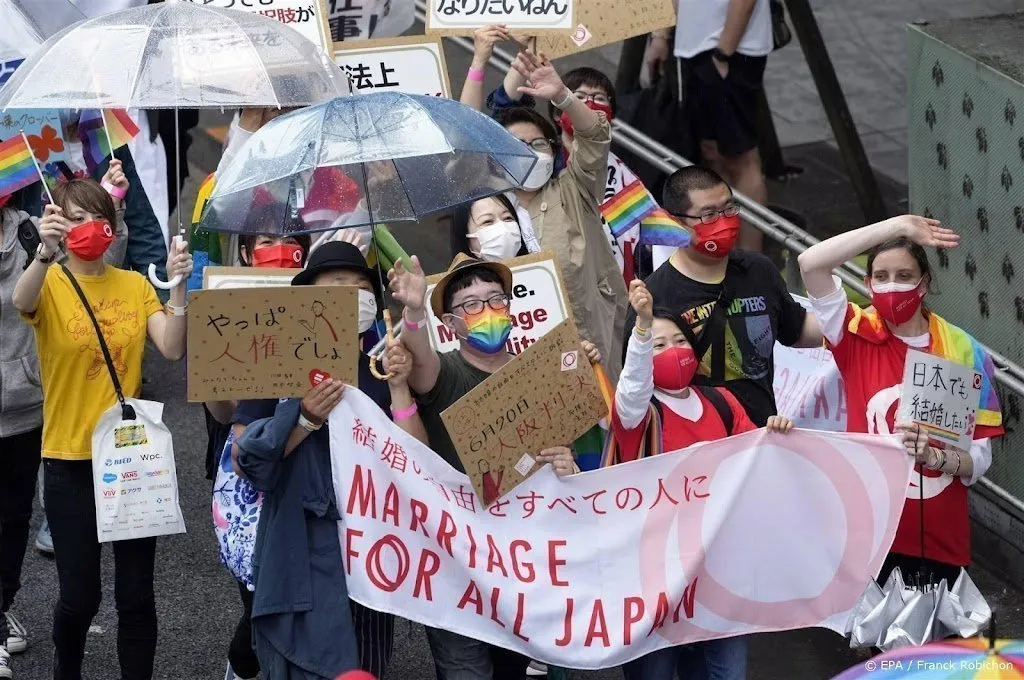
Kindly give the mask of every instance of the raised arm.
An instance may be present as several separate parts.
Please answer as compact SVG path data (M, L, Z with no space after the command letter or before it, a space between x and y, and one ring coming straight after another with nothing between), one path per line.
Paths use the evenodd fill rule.
M653 318L653 298L642 280L637 279L631 282L629 290L629 301L637 316L636 324L628 340L625 362L616 387L615 398L615 412L621 425L627 429L634 429L642 423L647 414L649 404L654 392L653 369L653 341L651 333Z
M403 430L429 447L428 435L418 411L416 400L409 387L408 380L412 367L412 355L399 340L390 340L385 355L386 370L392 375L388 382L391 395L391 412L394 422Z
M409 267L400 259L388 273L389 283L393 298L404 305L403 319L404 325L401 335L401 340L412 356L412 367L408 380L409 387L417 394L426 394L435 386L440 372L440 360L437 353L431 345L427 326L428 320L425 310L426 280L417 257L412 255Z
M169 301L166 309L150 315L147 321L147 330L150 338L164 357L173 361L179 360L184 356L186 348L186 304L185 300L186 284L193 267L192 255L188 250L188 243L180 239L172 242L172 251L168 257L166 267L170 277L181 275L181 281L170 293Z
M526 51L518 54L512 68L524 82L516 87L517 92L549 100L557 108L567 113L573 125L573 129L578 132L589 131L599 124L600 120L598 113L588 107L584 101L576 97L574 93L568 89L551 63L544 54L536 55ZM511 76L505 76L507 81ZM510 90L509 95L514 96Z
M110 192L109 187L116 187L110 195L115 207L117 224L111 225L114 230L115 238L112 244L102 256L105 263L118 268L123 268L125 261L129 236L125 215L124 201L116 195L118 189L126 194L129 187L129 183L122 168L122 162L116 158L112 158L106 172L101 180L101 185Z
M823 298L836 290L832 277L832 270L877 245L893 239L904 237L924 247L951 248L959 244L959 235L944 226L937 220L914 215L903 215L843 233L814 245L798 257L802 278L809 296Z
M21 275L16 283L12 298L13 305L20 313L33 314L38 308L41 292L49 266L53 262L45 263L39 259L49 259L59 253L59 248L71 226L63 215L61 208L54 204L48 204L39 225L39 234L41 242L41 248L28 267Z
M507 27L501 24L492 24L474 30L474 51L472 60L462 92L460 102L482 112L484 108L484 75L496 43L510 39Z

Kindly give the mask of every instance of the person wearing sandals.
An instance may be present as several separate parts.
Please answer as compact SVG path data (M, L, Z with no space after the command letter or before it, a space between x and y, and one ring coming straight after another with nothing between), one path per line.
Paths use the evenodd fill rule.
M43 423L44 495L52 532L60 591L54 615L54 679L79 680L89 627L101 601L100 546L97 540L92 465L92 432L103 413L118 399L108 366L113 366L125 396L138 397L141 391L142 358L148 337L166 359L179 360L184 356L186 338L185 283L193 264L183 242L174 247L166 262L169 276L182 275L182 283L170 292L170 303L162 305L151 285L141 273L114 268L101 259L115 238L112 226L118 222L113 200L97 181L77 178L54 188L55 203L47 206L39 226L40 244L30 265L19 278L12 297L14 306L34 329L40 360L43 394ZM156 540L150 538L114 542L115 600L118 611L118 648L123 680L151 679L157 640L157 622L153 580ZM62 244L67 250L67 265L53 266ZM110 359L106 359L96 330L101 328Z

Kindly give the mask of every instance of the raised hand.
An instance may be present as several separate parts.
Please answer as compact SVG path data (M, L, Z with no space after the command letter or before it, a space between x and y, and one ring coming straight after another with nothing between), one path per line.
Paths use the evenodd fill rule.
M511 66L528 81L528 85L519 87L521 93L557 102L564 100L567 92L567 88L559 75L550 62L543 54L535 55L528 51L521 51Z
M417 256L412 255L408 269L402 257L388 273L389 286L393 299L400 301L409 312L420 312L424 310L427 284L426 279Z
M511 36L507 26L503 24L490 24L474 30L473 67L482 69L486 66L493 53L496 43L510 40Z
M106 172L101 180L101 184L110 194L116 209L120 209L123 204L123 195L127 193L130 185L123 171L122 162L116 158L112 158L109 164ZM116 191L110 191L107 187L115 187ZM112 228L116 229L116 225L111 225ZM121 194L121 196L115 195L116 194Z
M630 304L637 315L638 322L643 324L643 327L649 327L653 321L653 297L642 280L634 279L630 284L628 296Z
M940 220L914 215L903 215L893 219L899 224L904 235L914 242L924 247L945 248L953 248L959 244L960 236L953 230L942 226Z
M50 255L58 251L72 225L63 215L62 209L54 204L48 204L45 209L39 225L39 235L45 251L44 255Z
M186 285L187 281L193 269L193 256L188 250L188 242L177 236L171 241L171 247L169 251L166 266L168 277L172 279L179 274L182 278L178 285L182 287Z

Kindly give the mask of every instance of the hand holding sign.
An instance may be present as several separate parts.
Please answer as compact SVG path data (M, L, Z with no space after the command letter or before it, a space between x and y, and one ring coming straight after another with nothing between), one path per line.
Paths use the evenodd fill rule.
M542 464L550 464L556 474L562 477L571 475L577 471L575 461L569 448L563 446L559 446L542 450L536 457L536 462Z
M503 24L490 24L474 30L473 51L473 57L472 64L474 68L482 69L486 67L493 53L495 45L499 42L512 40L508 27Z
M642 280L636 279L630 283L629 292L629 302L637 316L638 322L643 322L643 327L649 328L653 320L653 298L646 285Z
M327 378L311 389L301 401L300 410L301 414L314 425L318 427L324 422L332 410L343 398L345 390L345 384L339 380Z

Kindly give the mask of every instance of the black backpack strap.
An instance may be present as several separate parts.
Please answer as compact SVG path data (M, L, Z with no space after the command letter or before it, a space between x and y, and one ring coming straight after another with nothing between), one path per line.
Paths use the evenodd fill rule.
M123 420L136 420L135 410L125 401L119 379L101 329L93 311L80 285L69 269L62 263L61 268L71 283L79 297L92 323L98 337L100 347L113 383L118 400L121 406Z
M729 403L717 387L705 386L694 386L699 391L715 409L724 425L727 436L733 435L734 419L734 415Z
M702 361L709 349L712 351L710 373L707 380L712 384L722 384L725 380L725 374L727 311L732 302L733 295L730 274L734 267L731 257L720 292L713 309L702 329L696 343L690 340L694 347L698 361Z
M29 266L35 257L37 249L41 241L38 231L30 216L28 216L17 225L17 236L20 244L27 254L25 269Z

